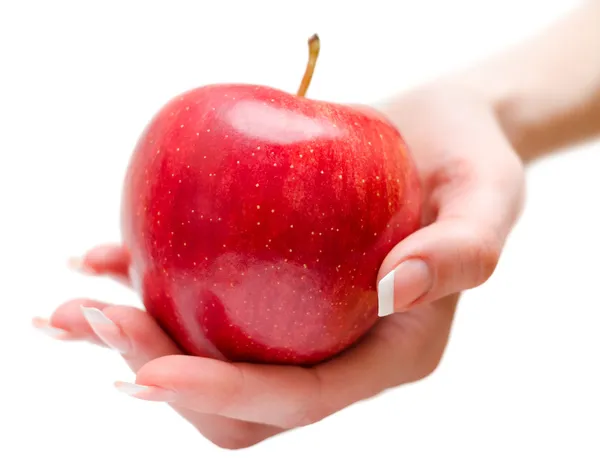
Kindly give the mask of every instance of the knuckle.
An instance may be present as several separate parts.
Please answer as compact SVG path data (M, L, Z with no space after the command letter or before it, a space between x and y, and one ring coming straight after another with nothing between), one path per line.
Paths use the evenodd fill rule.
M151 348L156 342L156 322L145 312L135 307L119 305L105 307L104 311L105 315L109 318L131 339L143 348Z
M227 378L228 382L227 384L220 383L216 392L220 395L215 399L214 414L226 416L236 409L240 402L244 398L246 383L246 376L244 370L236 366L232 366L232 367L236 374L231 378ZM213 382L218 383L218 379Z
M417 369L415 380L422 380L433 375L440 365L442 355L441 353L437 354L431 354L423 358L418 366L418 371Z
M473 279L475 287L490 279L496 268L500 258L502 247L502 242L499 236L493 231L480 228L470 232L468 240L469 247L468 250L468 262L474 265Z
M149 314L134 307L120 305L118 306L110 306L106 308L104 312L110 317L118 320L120 325L124 327L129 331L135 334L146 334L148 329L150 329L156 325Z
M311 388L299 400L296 405L297 409L292 412L285 423L285 427L302 427L317 423L326 417L331 414L332 410L324 403L323 388L324 385L318 369L307 373L307 376L313 378L312 383L306 385Z
M291 417L289 425L291 427L302 427L317 423L327 416L326 410L321 406L317 404L305 405L301 410L297 412Z

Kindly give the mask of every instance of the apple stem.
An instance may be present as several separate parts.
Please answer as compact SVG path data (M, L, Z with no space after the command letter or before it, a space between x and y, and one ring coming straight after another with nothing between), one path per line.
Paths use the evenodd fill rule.
M309 58L306 67L304 75L297 93L298 96L304 97L307 91L313 76L316 64L320 49L320 40L317 34L312 35L308 40L309 52Z

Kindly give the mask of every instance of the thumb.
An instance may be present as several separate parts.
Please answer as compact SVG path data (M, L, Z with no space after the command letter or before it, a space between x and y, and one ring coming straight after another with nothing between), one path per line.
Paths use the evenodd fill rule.
M486 281L495 270L502 246L500 239L491 233L457 220L437 222L419 231L392 250L382 265L380 275L384 275L378 283L379 305L379 317L406 310L415 305L433 301L456 292L475 287Z
M489 279L496 267L506 239L520 211L518 200L519 188L515 188L515 196L506 196L506 192L478 186L478 189L470 189L442 204L437 220L408 237L393 248L381 264L378 280L379 317L407 310L414 306L439 299L480 285Z

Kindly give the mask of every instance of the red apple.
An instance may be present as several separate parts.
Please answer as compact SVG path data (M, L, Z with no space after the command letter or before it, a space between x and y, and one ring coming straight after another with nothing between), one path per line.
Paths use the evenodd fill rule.
M361 338L377 320L377 275L381 262L392 247L420 226L420 187L414 164L399 131L376 111L304 98L320 46L315 35L311 40L309 65L297 96L265 86L237 84L210 85L189 91L168 102L148 124L133 153L124 184L122 212L123 239L132 257L132 272L146 309L175 341L189 354L239 361L303 365L317 363L338 354Z

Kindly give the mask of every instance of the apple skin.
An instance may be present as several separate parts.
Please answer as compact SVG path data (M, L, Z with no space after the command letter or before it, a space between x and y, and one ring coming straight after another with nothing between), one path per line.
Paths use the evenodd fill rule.
M123 240L130 253L135 285L148 312L187 354L233 361L302 365L311 365L335 356L359 340L377 322L377 274L382 261L394 245L421 227L421 187L410 153L398 130L374 110L312 100L265 86L222 84L195 88L169 101L148 124L135 147L124 181L121 216Z

